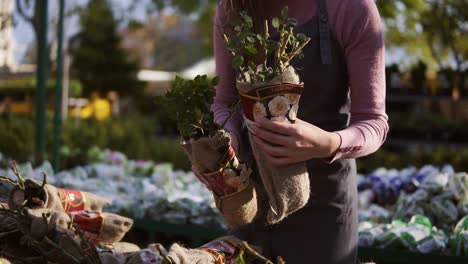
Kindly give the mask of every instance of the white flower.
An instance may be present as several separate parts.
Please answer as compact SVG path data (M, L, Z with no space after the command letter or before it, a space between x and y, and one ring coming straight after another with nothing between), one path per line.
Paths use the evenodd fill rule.
M256 102L253 108L253 116L255 121L258 118L266 117L266 109L264 105L260 102Z
M279 117L275 117L271 118L272 121L283 122L287 120L286 117L282 116L277 116Z
M291 108L289 112L289 115L288 116L291 121L294 121L296 119L299 105L298 104L294 104Z
M268 103L268 105L271 115L275 117L282 116L286 116L289 110L289 103L285 96L278 96L276 97Z
M298 94L285 94L285 96L287 99L288 100L289 104L294 105L298 104L299 103L300 95Z
M225 169L223 172L223 176L226 181L229 179L237 176L237 173L232 169Z
M236 168L239 166L239 161L235 155L232 161L232 165L235 169Z

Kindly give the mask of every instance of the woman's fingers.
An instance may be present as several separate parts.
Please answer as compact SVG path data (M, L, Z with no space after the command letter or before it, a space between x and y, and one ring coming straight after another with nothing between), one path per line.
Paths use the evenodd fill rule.
M291 142L291 140L289 136L288 136L271 131L258 126L252 126L251 130L254 135L258 137L271 144L284 146L288 146Z
M278 145L273 145L259 137L254 137L254 139L259 147L266 153L272 156L286 156L287 154L287 150L284 146Z
M258 125L257 126L266 130L272 131L279 134L288 135L293 135L295 131L294 127L288 122L274 121L269 120L265 118L259 118L254 122Z

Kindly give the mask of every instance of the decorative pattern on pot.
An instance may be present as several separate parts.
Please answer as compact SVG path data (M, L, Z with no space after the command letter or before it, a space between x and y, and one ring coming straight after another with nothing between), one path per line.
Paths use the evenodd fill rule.
M252 171L244 164L240 164L235 155L235 153L231 146L225 154L220 163L220 168L218 171L210 173L202 174L203 179L214 193L219 197L224 197L235 194L244 190L248 186L249 182L249 177Z
M277 121L284 121L288 120L289 122L294 123L297 115L299 102L303 87L303 84L281 83L283 84L277 84L265 86L257 89L254 89L247 93L239 92L241 97L242 108L244 112L246 122L249 129L252 125L256 118L266 118Z

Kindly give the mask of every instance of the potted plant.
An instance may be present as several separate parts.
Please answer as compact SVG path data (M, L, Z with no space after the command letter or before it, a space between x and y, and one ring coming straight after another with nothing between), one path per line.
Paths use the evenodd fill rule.
M257 206L256 193L250 180L251 170L247 165L242 163L238 160L232 147L229 133L223 129L230 116L223 124L219 125L214 122L213 114L210 109L215 93L215 87L219 78L210 79L206 76L198 76L192 80L185 80L177 76L171 91L165 95L163 104L170 117L176 122L181 138L181 144L192 165L196 175L213 193L217 206L223 215L228 225L232 228L249 223L253 220L257 212Z
M237 88L240 95L242 108L248 129L254 124L255 119L261 117L279 121L294 123L296 118L303 86L296 71L291 64L293 58L303 58L302 50L311 40L303 34L296 34L294 28L298 21L288 17L288 10L286 6L282 11L280 17L274 18L269 22L265 20L263 33L254 33L254 26L252 18L245 12L241 12L239 19L235 20L230 35L224 36L227 47L233 56L232 65L238 73L237 82ZM307 170L304 162L285 166L276 166L270 163L259 149L252 137L252 133L249 133L251 145L261 179L267 193L270 205L266 216L268 224L276 224L288 215L303 207L307 203L309 196L309 180ZM270 34L270 22L279 37L275 40Z

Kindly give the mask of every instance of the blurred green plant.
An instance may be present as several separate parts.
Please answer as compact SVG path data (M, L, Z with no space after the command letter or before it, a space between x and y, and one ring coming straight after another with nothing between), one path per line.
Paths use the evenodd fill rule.
M87 164L87 151L94 146L123 152L131 159L153 160L157 162L171 162L175 168L189 170L190 164L181 147L177 138L159 137L156 133L157 126L153 119L140 116L129 116L116 119L112 119L102 122L91 120L81 120L69 119L63 124L62 137L62 149L63 161L62 168L69 168L73 166ZM22 116L11 116L13 117L0 119L0 147L1 153L20 162L32 160L34 145L34 118ZM52 145L52 125L47 125L46 151L46 159L51 157ZM48 117L48 124L52 123L52 118Z
M425 165L430 164L437 166L442 166L446 164L450 164L454 167L455 171L467 171L466 164L468 164L468 150L450 149L442 147L431 150L426 150L422 148L417 148L411 152L396 151L387 149L385 146L375 153L365 157L357 159L357 168L359 173L369 173L380 167L400 169L410 166L421 167Z
M27 79L10 79L0 80L0 95L5 96L12 96L30 94L34 94L36 91L36 78L29 78ZM69 95L72 97L77 97L81 96L82 92L82 86L79 80L71 80L69 83ZM48 94L55 92L56 79L49 79L46 87L48 91Z
M213 37L212 39L213 31L213 19L215 15L216 4L219 2L216 0L151 0L153 5L148 9L151 11L161 11L168 7L175 9L179 13L185 16L189 16L194 17L194 21L201 33L200 35L201 41L203 44L203 52L205 56L211 56L213 53ZM135 5L136 3L140 0L136 0Z
M439 68L443 68L450 64L454 60L456 70L460 75L466 65L466 61L468 56L468 35L466 23L468 20L468 2L457 0L375 0L384 22L386 30L386 43L388 47L404 48L409 57L425 60L428 63L435 62Z
M405 139L410 140L426 140L458 142L468 142L468 119L460 119L454 120L451 118L443 115L431 113L430 112L409 114L405 112L389 112L389 126L390 124L389 138Z
M104 95L110 91L118 91L120 94L129 95L141 94L143 85L137 78L138 65L119 47L121 41L120 37L117 33L118 27L118 21L115 19L111 5L108 0L94 0L87 3L86 7L76 10L79 14L81 31L71 38L69 42L70 53L73 57L72 70L72 74L78 78L83 85L86 96L93 91L97 91Z

